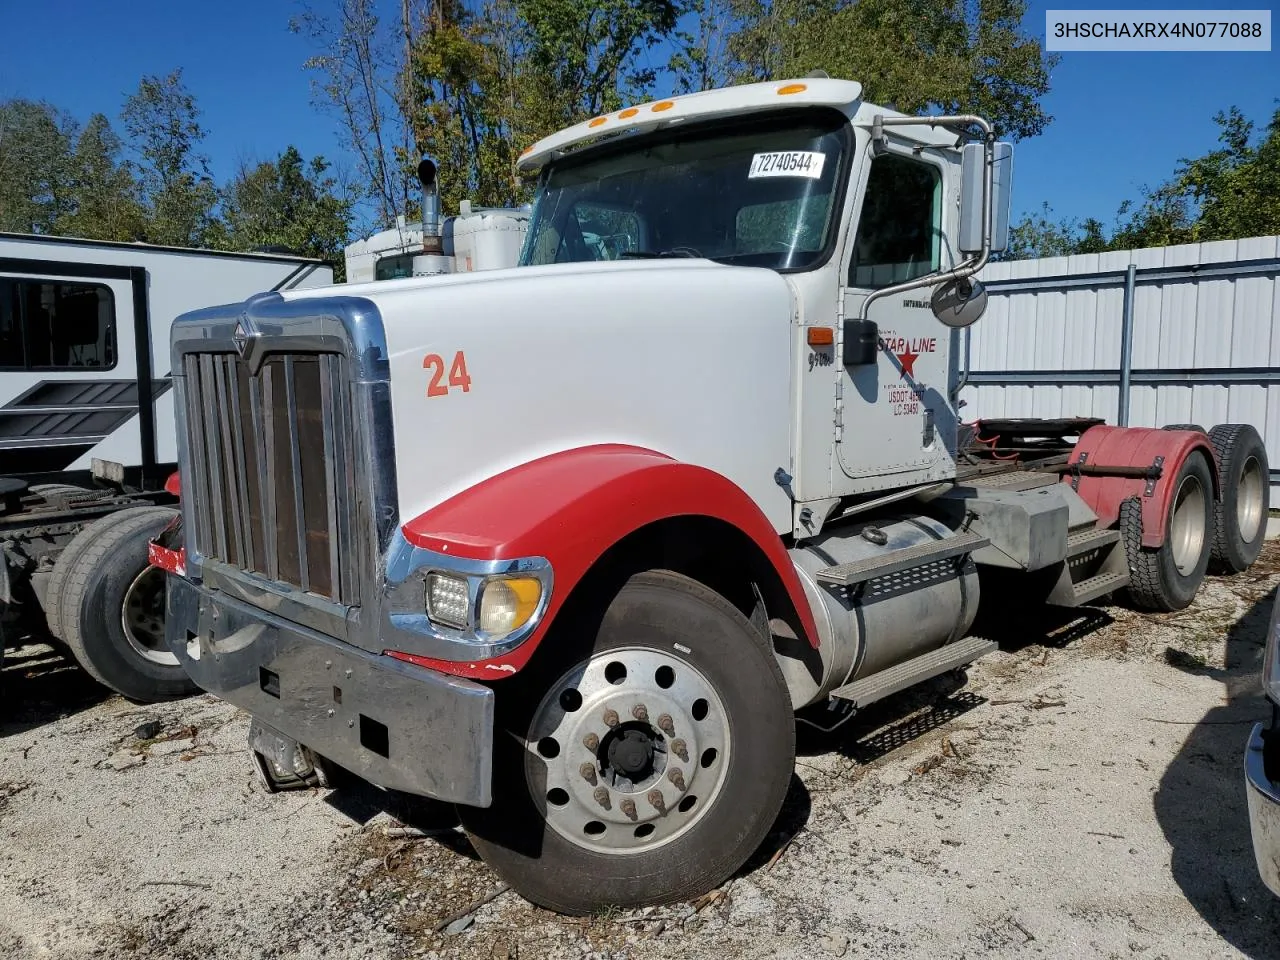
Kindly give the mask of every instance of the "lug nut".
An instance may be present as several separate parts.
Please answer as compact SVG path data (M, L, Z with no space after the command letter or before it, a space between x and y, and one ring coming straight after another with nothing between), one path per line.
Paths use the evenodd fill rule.
M633 821L637 820L637 813L635 804L633 800L628 798L623 800L620 804L620 809L623 814Z
M665 802L662 794L660 790L654 789L647 794L647 800L653 807L661 813L665 812Z
M607 790L603 787L597 787L593 794L595 801L603 808L607 810L611 808L610 798Z
M686 742L682 739L674 739L671 744L671 751L683 762L688 762L689 757Z
M594 733L588 733L583 739L583 745L589 750L594 752L599 748L599 737Z
M597 776L595 768L593 764L589 762L584 762L580 768L580 774L587 782L593 785L597 783Z
M682 772L679 768L672 768L668 773L668 778L679 791L684 792L686 787Z
M646 706L643 704L637 704L633 707L632 714L636 721L647 722L648 718L648 712Z
M603 717L603 721L610 729L617 727L620 721L618 713L611 708L605 710Z
M674 736L675 731L673 721L669 714L664 713L659 716L657 723L660 729L669 736Z

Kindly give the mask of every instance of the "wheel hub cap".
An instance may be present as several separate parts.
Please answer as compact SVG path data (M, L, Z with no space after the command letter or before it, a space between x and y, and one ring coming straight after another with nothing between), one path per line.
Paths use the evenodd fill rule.
M1237 524L1241 540L1250 545L1254 542L1262 528L1265 481L1261 466L1256 457L1250 457L1243 468L1237 491Z
M132 582L125 594L122 606L122 626L126 640L139 656L158 665L178 666L177 657L166 647L164 626L165 606L165 574L159 568L148 566Z
M551 828L574 844L590 850L615 854L643 852L668 842L694 825L719 797L728 767L730 744L728 721L719 698L703 674L685 661L661 651L637 648L609 651L575 667L554 684L535 713L527 742L526 776L531 792Z
M1184 576L1189 575L1197 566L1203 551L1206 534L1205 491L1199 480L1193 475L1184 478L1175 495L1169 532L1172 543L1173 560L1178 572Z
M606 774L610 772L609 768L632 782L643 780L652 769L656 748L654 735L649 731L638 729L628 729L615 738L610 734L611 739L605 753L607 761Z

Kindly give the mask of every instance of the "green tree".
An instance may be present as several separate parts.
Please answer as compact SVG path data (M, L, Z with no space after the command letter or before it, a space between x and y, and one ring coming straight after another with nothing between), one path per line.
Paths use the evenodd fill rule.
M235 178L222 192L222 222L214 232L216 245L227 249L248 250L268 246L282 246L300 254L325 259L334 263L340 281L344 246L349 241L352 201L340 194L338 182L329 172L329 164L319 155L307 162L292 144L273 160L243 166Z
M473 15L463 4L440 1L415 37L409 63L409 81L412 90L411 129L418 150L435 158L440 166L440 193L445 210L456 209L459 200L467 197L491 206L513 203L520 188L513 177L520 97L516 82L525 44L524 27L509 0L490 0L480 16Z
M201 246L214 219L217 190L208 170L207 158L197 150L206 133L199 122L200 113L195 98L184 86L180 68L163 77L149 76L143 78L136 92L127 98L120 116L136 157L134 165L147 215L147 240L156 243L186 246Z
M1010 259L1120 250L1280 234L1280 109L1275 112L1260 135L1237 107L1216 115L1221 147L1197 158L1181 158L1168 182L1142 189L1140 201L1126 200L1120 206L1110 236L1098 219L1052 221L1048 203L1040 213L1027 215L1011 229L1011 246L1003 258Z
M815 69L862 82L867 100L907 113L930 111L977 113L994 122L1001 136L1018 139L1037 135L1051 119L1040 103L1049 88L1049 71L1058 59L1044 50L1038 37L1023 30L1022 22L1027 10L1026 0L856 0L736 0L740 24L728 44L734 71L741 79L768 79L802 75Z
M537 119L549 131L649 96L658 77L653 59L642 55L675 34L681 8L677 0L515 0L517 9L530 30L528 55L531 68L530 79L539 85L529 91L531 102L540 102L545 114Z
M48 103L19 99L0 102L0 230L12 232L50 234L56 232L57 225L73 208L73 171L72 148L78 129L76 122L67 114Z
M417 161L412 140L411 108L405 67L413 40L413 26L422 16L417 2L402 0L399 24L378 17L376 0L334 0L331 10L308 5L290 21L290 30L305 37L317 51L303 65L314 73L313 92L316 103L336 118L344 144L356 159L359 198L372 205L372 220L379 227L393 223L397 215L413 216L417 209L417 193L413 170Z
M994 259L1015 260L1067 255L1073 253L1077 240L1075 226L1069 219L1054 220L1051 206L1045 201L1037 213L1027 215L1010 227L1009 245L1006 250Z
M1275 112L1255 144L1255 127L1236 106L1215 116L1221 147L1198 158L1181 160L1172 180L1151 193L1132 221L1135 231L1150 231L1173 219L1188 240L1201 242L1280 234L1280 109Z
M95 113L79 134L71 161L71 208L58 218L54 228L59 234L93 239L131 241L142 239L147 233L146 218L139 195L139 189L128 167L121 158L122 144L105 116Z

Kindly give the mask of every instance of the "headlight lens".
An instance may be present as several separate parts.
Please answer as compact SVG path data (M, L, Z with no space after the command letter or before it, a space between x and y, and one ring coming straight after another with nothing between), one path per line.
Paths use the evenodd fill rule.
M490 638L500 638L524 626L535 613L542 595L542 585L538 579L530 577L513 577L488 579L481 587L479 605L479 630Z
M430 573L427 578L426 588L428 617L433 621L455 629L465 629L468 625L469 600L468 583L466 579L439 573Z

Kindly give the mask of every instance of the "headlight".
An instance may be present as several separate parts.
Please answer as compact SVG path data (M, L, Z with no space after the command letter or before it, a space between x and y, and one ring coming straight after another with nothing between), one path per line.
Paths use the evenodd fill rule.
M535 613L542 596L542 585L538 579L530 577L491 578L481 585L479 597L479 630L490 638L497 639L510 633L525 625Z
M438 573L430 573L427 578L426 588L428 617L433 621L455 629L465 629L469 623L469 598L468 581L464 578Z
M1280 663L1277 663L1277 658L1280 654L1280 596L1273 605L1264 654L1262 677L1264 693L1274 701L1280 704Z

